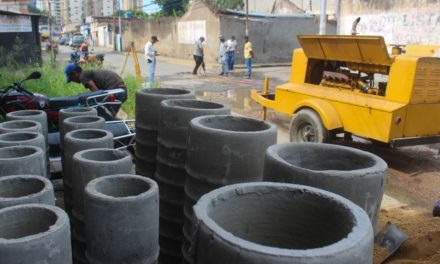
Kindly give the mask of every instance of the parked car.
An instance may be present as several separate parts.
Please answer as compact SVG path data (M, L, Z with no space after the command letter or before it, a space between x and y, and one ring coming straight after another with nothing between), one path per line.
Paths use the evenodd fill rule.
M68 36L66 35L62 35L58 40L58 44L61 45L67 45L69 44L69 40L70 40Z
M83 41L84 41L85 37L81 35L76 35L72 37L72 42L70 46L75 47L75 48L80 46Z

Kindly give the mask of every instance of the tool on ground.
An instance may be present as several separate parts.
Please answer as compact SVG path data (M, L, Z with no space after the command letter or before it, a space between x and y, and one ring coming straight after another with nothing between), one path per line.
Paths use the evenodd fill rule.
M142 77L141 78L141 73L140 66L138 58L136 48L135 50L134 42L130 42L130 46L128 51L126 55L124 65L121 71L120 75L122 75L125 69L128 59L128 58L130 55L131 54L133 58L136 76L137 81L141 81Z
M380 232L375 235L374 242L377 245L375 254L381 256L378 258L376 258L380 264L384 263L389 257L393 255L408 238L409 237L405 234L397 227L393 223L388 222Z

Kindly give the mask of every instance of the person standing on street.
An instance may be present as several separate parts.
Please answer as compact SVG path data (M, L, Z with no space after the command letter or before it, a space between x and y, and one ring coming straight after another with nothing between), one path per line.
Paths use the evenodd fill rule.
M232 71L234 68L237 45L237 42L235 36L231 36L231 38L227 41L228 49L229 71Z
M220 36L219 39L220 39L219 56L219 62L221 65L221 73L218 75L221 75L228 76L229 70L229 66L228 53L227 55L228 50L228 46L223 36Z
M198 70L199 68L202 64L204 60L203 58L204 56L203 50L203 46L202 45L205 40L206 39L202 36L195 42L194 46L194 50L193 57L194 55L195 66L193 70L193 75L197 75Z
M247 79L249 79L251 78L252 68L252 60L254 56L254 54L252 48L252 44L249 40L249 36L245 36L244 39L245 39L244 52L245 63L247 68Z
M155 73L156 61L156 56L160 55L154 48L154 44L158 42L159 41L157 37L158 36L152 35L150 41L146 43L145 48L145 60L147 61L149 70L149 85L151 86L154 82Z

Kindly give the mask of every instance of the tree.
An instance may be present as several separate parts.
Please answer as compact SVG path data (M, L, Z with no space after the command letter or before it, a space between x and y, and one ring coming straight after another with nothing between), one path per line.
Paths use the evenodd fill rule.
M49 13L45 10L43 10L43 11L32 5L28 4L28 9L29 13L40 14L46 15Z
M159 5L161 7L161 11L162 15L167 16L180 15L184 13L186 9L189 0L155 0L155 3Z
M242 0L211 0L211 1L217 9L223 10L228 9L242 10L244 6L244 1Z

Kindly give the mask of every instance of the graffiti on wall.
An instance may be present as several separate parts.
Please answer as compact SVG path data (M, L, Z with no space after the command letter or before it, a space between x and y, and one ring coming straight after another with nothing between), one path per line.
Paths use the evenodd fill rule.
M362 15L358 15L362 18L357 28L357 32L362 35L379 35L383 36L387 44L440 44L440 14L436 13L429 13L410 12L406 13L385 13ZM341 33L346 34L351 34L352 22L359 16L344 16L341 25Z

